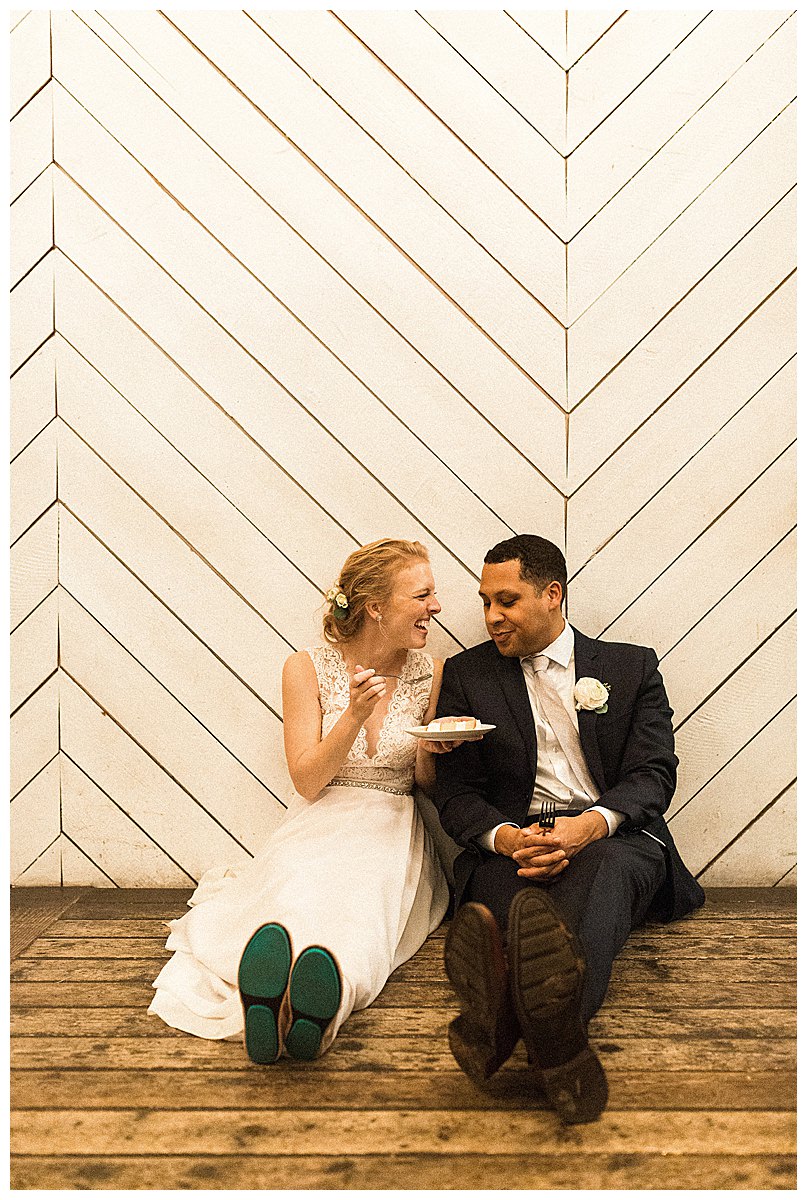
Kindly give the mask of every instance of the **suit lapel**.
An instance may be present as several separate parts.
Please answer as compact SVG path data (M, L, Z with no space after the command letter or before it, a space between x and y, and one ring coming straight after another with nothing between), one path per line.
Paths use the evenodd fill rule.
M597 736L597 724L602 717L592 711L579 710L577 714L581 748L586 762L593 777L602 791L606 791L606 783ZM596 663L598 656L598 646L596 641L574 629L575 649L575 678L592 677L597 678Z
M525 744L531 771L534 777L537 761L537 740L534 720L521 664L519 658L508 658L500 654L494 647L496 658L495 662L497 675L506 699Z

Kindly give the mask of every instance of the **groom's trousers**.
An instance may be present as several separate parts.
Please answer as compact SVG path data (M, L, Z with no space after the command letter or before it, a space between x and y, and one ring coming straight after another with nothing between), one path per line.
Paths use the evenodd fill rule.
M581 1000L581 1014L585 1024L597 1012L605 997L614 960L632 930L642 922L664 878L666 869L664 849L656 840L640 832L606 838L590 843L571 859L567 868L552 881L540 882L518 876L518 863L506 856L489 854L475 867L463 899L482 903L491 910L506 940L509 909L515 895L526 887L543 887L567 927L575 933L584 955L586 963Z

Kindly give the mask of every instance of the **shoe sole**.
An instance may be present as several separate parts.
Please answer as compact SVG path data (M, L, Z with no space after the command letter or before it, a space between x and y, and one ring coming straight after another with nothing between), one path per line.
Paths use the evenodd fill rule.
M449 1025L448 1039L451 1051L463 1071L477 1084L485 1083L511 1054L518 1039L515 1014L505 1012L510 1006L506 961L496 920L487 908L470 901L458 910L448 931L444 956L446 973L461 1002L462 1012Z
M272 923L260 927L250 938L241 957L238 973L238 985L244 1010L245 1047L250 1060L259 1064L273 1063L278 1059L281 1049L278 1027L279 1009L288 983L291 964L291 945L288 933L282 925Z
M588 1045L580 1016L579 1004L585 961L577 940L558 915L548 896L538 889L519 892L511 905L508 942L511 952L510 974L514 1005L531 1061L535 1063L548 1098L566 1124L583 1123L595 1120L606 1106L608 1097L607 1079L598 1058Z
M334 957L323 947L309 947L300 954L293 967L289 984L289 998L291 1009L291 1023L285 1039L285 1048L291 1057L303 1061L311 1061L318 1056L325 1031L337 1012L341 1001L342 991L340 973Z

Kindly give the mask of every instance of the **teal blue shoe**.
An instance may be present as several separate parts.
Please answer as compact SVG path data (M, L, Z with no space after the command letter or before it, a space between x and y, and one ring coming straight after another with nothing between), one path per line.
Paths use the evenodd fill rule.
M298 957L293 968L289 985L289 997L291 1008L291 1024L285 1039L285 1048L292 1058L305 1061L313 1061L319 1053L323 1035L339 1008L342 992L339 970L331 953L322 947L308 947Z
M262 1064L273 1063L278 1059L282 1049L278 1028L279 1011L288 982L291 963L291 945L288 933L282 925L271 923L260 927L251 937L244 950L239 964L238 983L244 1013L246 1050L251 1061Z

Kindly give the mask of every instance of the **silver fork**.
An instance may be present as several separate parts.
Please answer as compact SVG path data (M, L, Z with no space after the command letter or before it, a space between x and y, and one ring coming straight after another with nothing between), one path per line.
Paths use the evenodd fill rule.
M537 823L540 828L545 831L549 831L553 829L555 825L556 813L556 803L553 801L542 801Z

